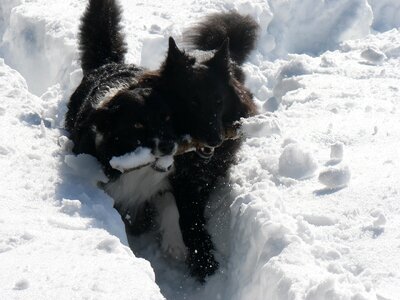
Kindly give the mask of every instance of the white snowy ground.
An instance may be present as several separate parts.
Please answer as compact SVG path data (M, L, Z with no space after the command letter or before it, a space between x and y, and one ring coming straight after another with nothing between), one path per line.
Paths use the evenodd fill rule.
M400 151L400 30L400 6L399 0L296 0L240 1L208 0L122 1L125 12L124 24L130 48L128 60L155 69L164 56L169 34L179 39L186 27L208 13L233 9L250 14L259 21L262 29L257 49L245 66L248 87L253 91L263 115L246 123L244 128L248 137L231 172L231 187L218 191L208 212L221 270L202 287L187 276L184 264L164 259L152 234L129 239L135 254L130 251L121 220L112 207L112 200L92 183L103 178L95 162L86 156L73 157L62 123L68 98L82 77L77 60L76 37L78 21L85 5L84 0L4 0L0 4L0 198L0 299L176 299L253 299L280 300L361 299L400 300Z

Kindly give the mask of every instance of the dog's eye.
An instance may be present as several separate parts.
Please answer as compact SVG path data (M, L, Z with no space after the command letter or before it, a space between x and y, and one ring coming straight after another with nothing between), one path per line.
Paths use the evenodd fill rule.
M134 124L134 128L139 129L144 128L144 125L141 123L138 122Z
M168 115L165 117L165 121L170 121L171 118L170 115Z
M218 99L217 102L216 102L218 106L222 105L222 99Z

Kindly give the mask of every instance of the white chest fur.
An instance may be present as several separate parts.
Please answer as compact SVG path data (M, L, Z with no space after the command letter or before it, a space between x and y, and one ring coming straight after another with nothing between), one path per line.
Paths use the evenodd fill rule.
M158 222L160 227L161 239L161 245L164 252L176 259L184 261L187 255L187 250L183 240L179 224L179 212L176 206L175 198L170 191L171 187L168 178L169 172L158 172L149 166L129 172L122 175L115 181L108 183L104 186L104 190L113 198L119 208L120 212L129 209L129 216L135 218L138 207L146 201L150 201L154 204L158 214ZM160 192L167 192L161 195Z
M160 192L162 192L170 189L168 177L169 172L158 172L149 166L123 174L115 181L108 183L104 186L104 190L113 198L116 203L122 210L133 209L144 202L149 200Z

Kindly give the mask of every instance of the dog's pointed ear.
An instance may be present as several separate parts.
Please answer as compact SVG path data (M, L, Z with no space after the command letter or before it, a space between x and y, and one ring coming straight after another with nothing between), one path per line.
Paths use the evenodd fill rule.
M170 63L175 63L178 61L182 60L184 56L184 52L180 51L176 44L175 40L171 37L169 37L169 44L167 58L167 64Z
M220 47L215 53L213 57L214 58L211 58L209 62L210 66L215 67L220 71L227 72L229 72L229 62L230 58L229 45L229 38L226 38Z
M178 48L176 44L174 39L171 37L169 39L169 44L167 56L163 64L161 69L162 73L169 72L174 72L177 68L181 70L184 68L186 62L186 58L185 53Z

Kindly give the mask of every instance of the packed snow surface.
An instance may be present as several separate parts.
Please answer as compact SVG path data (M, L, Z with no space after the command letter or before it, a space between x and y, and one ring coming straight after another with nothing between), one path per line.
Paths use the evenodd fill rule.
M114 299L307 300L398 300L400 293L400 234L400 155L400 109L400 2L396 0L263 0L210 0L121 1L124 11L124 28L129 46L128 61L156 69L165 56L168 37L173 35L179 42L184 29L208 13L231 10L251 15L259 22L261 29L257 48L244 66L249 87L262 114L251 120L243 121L243 131L246 139L230 174L229 184L215 191L206 213L220 266L219 272L201 285L188 276L185 265L163 256L155 235L149 233L139 237L127 236L119 215L112 207L113 202L95 183L107 180L96 160L87 155L74 156L63 123L68 98L79 83L82 75L77 58L77 28L86 0L8 0L0 2L0 188L0 294L2 299Z

